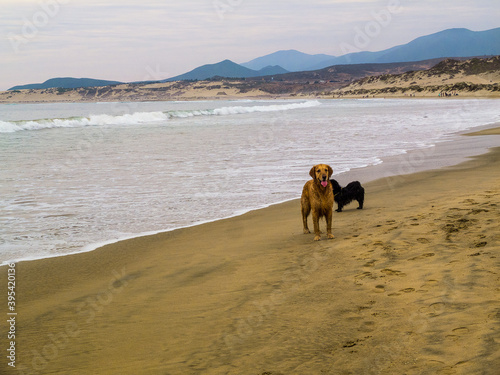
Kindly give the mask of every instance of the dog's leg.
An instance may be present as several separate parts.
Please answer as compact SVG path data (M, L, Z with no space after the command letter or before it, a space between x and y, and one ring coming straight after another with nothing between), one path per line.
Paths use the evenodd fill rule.
M312 216L314 228L315 238L314 236L314 241L319 241L321 238L321 233L319 227L319 217L316 212L316 210L313 210Z
M310 213L311 207L303 204L302 206L302 210L303 228L303 232L304 234L308 234L310 233L310 229L309 231L307 220Z
M327 228L327 238L330 239L334 239L334 235L332 233L332 222L333 206L332 209L328 211L327 216L326 214Z
M359 206L358 209L363 209L364 199L364 190L360 197L360 199L358 199Z
M337 212L342 212L342 210L343 206L341 202L338 203L338 207L336 211Z

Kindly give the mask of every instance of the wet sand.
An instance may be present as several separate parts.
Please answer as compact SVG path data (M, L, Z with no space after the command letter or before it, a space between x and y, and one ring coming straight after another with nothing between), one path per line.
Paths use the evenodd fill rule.
M392 159L393 170L344 175L341 179L377 175L382 178L362 185L366 188L365 210L356 210L355 202L334 215L334 240L313 241L313 235L302 234L299 200L295 200L228 219L179 230L115 243L88 253L16 264L16 366L21 374L429 374L496 374L500 365L500 160L500 147L458 165L405 175L399 174L428 168L434 163L413 161L414 170L401 168L402 160ZM2 306L6 306L7 267L0 268ZM464 152L460 142L448 146L449 162ZM488 137L498 144L498 134L462 138L479 143ZM0 366L2 373L13 373L5 356ZM1 341L5 349L9 348L5 335ZM446 157L431 155L441 161Z

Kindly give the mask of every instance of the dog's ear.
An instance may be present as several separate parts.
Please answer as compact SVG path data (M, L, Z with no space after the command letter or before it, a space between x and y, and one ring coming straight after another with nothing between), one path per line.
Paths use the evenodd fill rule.
M329 178L331 177L333 173L333 169L329 166L328 167L328 174L329 172L328 176Z
M309 174L314 180L316 177L315 171L316 167L317 166L313 166L310 171Z

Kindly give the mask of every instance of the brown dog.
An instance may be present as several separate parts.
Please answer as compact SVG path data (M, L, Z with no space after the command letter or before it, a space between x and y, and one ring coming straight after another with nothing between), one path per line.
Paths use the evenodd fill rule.
M307 222L307 219L312 209L312 216L315 236L313 240L318 241L321 239L319 225L319 220L323 215L326 219L327 225L327 235L328 239L333 239L332 228L332 220L334 197L332 188L329 180L333 172L332 168L325 164L320 164L313 167L309 173L313 180L309 180L304 186L301 198L301 205L304 233L310 233Z

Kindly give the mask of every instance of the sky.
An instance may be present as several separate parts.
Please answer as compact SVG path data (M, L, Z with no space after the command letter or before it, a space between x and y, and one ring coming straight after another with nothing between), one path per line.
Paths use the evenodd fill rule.
M41 82L56 77L94 78L127 82L165 79L187 72L201 65L216 63L226 59L241 63L281 50L295 49L308 54L325 54L337 56L359 50L378 51L409 42L418 37L451 28L467 28L476 32L500 27L500 1L496 0L235 0L65 0L0 0L0 91L16 85Z

